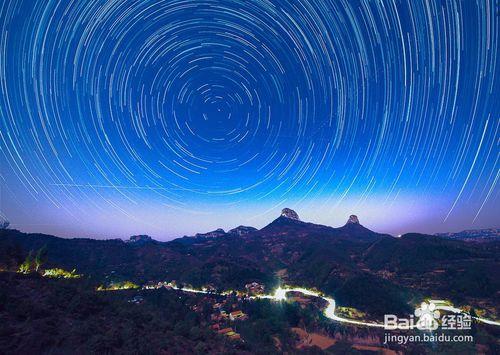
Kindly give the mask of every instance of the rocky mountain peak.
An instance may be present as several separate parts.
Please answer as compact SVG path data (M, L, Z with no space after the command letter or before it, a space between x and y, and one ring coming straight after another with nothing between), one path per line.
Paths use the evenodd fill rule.
M299 215L293 210L288 208L284 208L281 213L281 216L284 217L294 220L300 221Z
M131 236L127 242L132 243L141 243L148 242L153 240L150 236L146 235L133 235L135 236Z
M226 235L225 231L223 229L219 228L215 230L207 233L197 233L195 236L195 237L200 238L211 238L220 237Z
M234 235L238 235L239 236L248 234L257 230L256 228L248 226L239 226L235 228L228 231L228 234Z
M358 217L355 215L351 215L348 220L347 223L348 224L357 224L359 225L360 223Z

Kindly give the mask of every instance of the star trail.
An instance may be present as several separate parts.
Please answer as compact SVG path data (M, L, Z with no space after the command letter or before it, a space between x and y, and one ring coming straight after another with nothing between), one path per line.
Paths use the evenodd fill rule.
M305 220L332 225L344 224L351 212L359 216L363 224L380 231L395 233L414 231L432 232L498 226L499 176L500 72L497 61L499 41L499 4L495 1L373 1L321 0L273 1L260 0L138 1L55 1L11 0L0 3L0 113L1 213L17 229L75 236L116 237L144 232L163 239L218 227L229 228L241 224L265 225L286 206L296 209Z

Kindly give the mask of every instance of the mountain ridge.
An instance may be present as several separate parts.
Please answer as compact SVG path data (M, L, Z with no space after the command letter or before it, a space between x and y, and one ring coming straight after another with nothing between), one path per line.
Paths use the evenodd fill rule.
M362 226L358 218L350 217L345 225L337 228L301 221L293 215L280 216L259 231L249 227L237 227L241 233L224 234L217 237L185 237L166 242L156 241L144 236L133 237L131 243L118 239L101 240L80 238L68 239L42 234L29 234L14 230L0 230L0 270L17 271L24 261L46 249L46 260L43 267L77 271L96 286L112 282L131 281L137 284L173 280L195 287L211 286L222 289L240 289L248 283L258 282L271 289L283 282L319 289L326 294L345 296L341 300L347 305L363 307L372 312L383 312L375 303L385 304L384 297L373 285L378 285L392 294L400 310L410 296L420 292L427 294L431 290L441 296L459 299L466 297L484 297L489 294L494 295L500 288L495 272L500 267L497 256L500 250L500 242L473 243L417 233L408 233L399 238L374 232ZM352 288L363 290L368 289L373 293L373 302L369 304L347 291ZM463 271L464 265L468 266L467 272ZM467 292L461 288L467 284Z

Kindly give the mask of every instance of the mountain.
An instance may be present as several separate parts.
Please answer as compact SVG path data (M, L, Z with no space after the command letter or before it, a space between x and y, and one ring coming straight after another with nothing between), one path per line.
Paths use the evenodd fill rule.
M299 215L293 210L289 208L284 208L281 213L281 217L283 217L291 220L300 221Z
M327 235L331 237L342 238L354 240L368 240L372 241L379 238L386 237L391 237L390 235L377 233L361 225L357 216L351 215L345 225L338 228L301 221L298 214L294 211L288 208L282 209L282 211L280 216L268 225L263 228L260 232L269 235L280 235L284 236L293 234L294 235L308 236L315 235Z
M233 229L229 230L227 234L231 235L235 235L240 236L244 235L257 231L257 229L253 227L247 226L243 226L241 225Z
M386 234L380 234L369 229L360 224L358 217L355 215L351 215L348 220L344 226L337 229L337 230L342 236L360 239L373 240L379 239L383 237L393 237Z
M227 232L220 229L207 233L197 234L195 238L181 238L168 242L153 241L149 236L134 236L127 242L119 240L65 239L39 234L28 234L11 230L0 230L0 268L12 269L26 258L30 252L35 253L44 247L47 251L47 267L56 267L71 270L90 276L95 283L126 280L142 283L154 280L179 280L199 287L208 283L222 287L239 287L249 282L258 281L271 286L279 282L275 275L277 271L286 269L289 280L297 279L297 283L306 283L310 285L324 284L327 290L333 290L341 281L342 276L357 271L356 259L349 255L359 255L375 240L382 238L392 238L368 230L361 226L335 228L301 221L296 212L285 208L278 218L259 231L252 227L240 226Z
M434 267L437 262L443 262L453 260L459 260L481 256L476 251L471 249L465 243L444 239L439 237L415 233L403 234L400 238L387 238L377 241L365 252L364 261L368 266L375 268L383 268L389 270L411 271L424 270L428 271Z
M434 235L438 236L453 239L467 241L476 242L480 242L496 240L500 240L500 229L496 228L487 229L465 230L460 232L452 233L454 232L448 233L438 233Z
M327 294L340 296L343 305L355 307L372 314L380 314L389 294L395 309L404 310L410 300L420 293L428 295L435 291L440 296L492 305L496 302L490 297L500 290L498 279L494 272L500 265L497 257L500 250L500 242L471 243L435 236L410 233L398 238L372 231L361 224L357 216L351 215L344 226L337 228L301 221L298 212L285 208L276 219L260 230L250 227L240 226L227 232L221 229L167 242L155 241L146 236L137 236L126 242L118 240L66 239L40 234L28 234L12 230L0 230L0 269L15 271L29 256L34 257L42 250L46 251L43 267L75 270L95 286L124 281L131 281L137 284L174 280L197 287L209 285L222 289L243 289L246 283L258 282L271 289L282 283L286 283L319 289ZM357 296L350 291L354 289L364 290ZM371 294L370 303L366 303L365 294Z
M146 243L154 241L151 236L145 235L134 235L136 236L131 236L126 242L139 244L144 243Z
M484 305L489 304L498 311L498 301L493 300L500 292L500 280L497 271L500 267L500 262L498 258L500 254L500 241L493 241L481 243L472 243L435 236L415 233L407 233L398 238L384 238L373 243L363 254L362 263L373 273L381 275L385 278L408 288L418 289L425 294L433 294L440 297L448 297L457 302L474 303L471 298L484 299Z
M240 236L248 234L257 231L257 229L253 227L241 225L237 227L232 229L227 232L224 231L224 229L220 228L210 232L204 233L199 233L195 234L194 238L214 238L228 236Z
M301 221L298 214L293 210L288 208L284 208L281 213L279 217L266 226L259 231L262 233L275 233L284 234L292 232L296 233L305 229L309 227L310 229L320 225L318 225Z
M215 238L227 236L240 236L257 234L270 236L273 235L280 235L284 236L293 234L304 236L321 234L322 235L329 235L333 237L339 237L355 239L368 239L372 240L382 237L390 237L389 235L377 233L361 225L357 216L351 215L346 223L343 227L335 228L328 226L306 222L301 220L297 212L289 208L284 208L281 212L280 216L260 230L253 227L245 226L240 226L226 232L221 228L205 233L199 233L195 234L194 238Z
M198 233L193 237L198 238L214 238L227 235L226 234L226 232L222 229L220 228L213 231L205 233Z
M192 307L196 305L197 300L194 296L171 292L165 289L154 292L145 292L138 290L123 290L119 292L97 292L89 286L86 280L78 279L47 279L35 273L28 275L0 272L0 353L5 354L176 354L191 354L195 353L218 354L235 353L235 344L219 339L215 332L210 332L207 325L201 324L199 317L193 317ZM135 296L143 300L143 304L138 305L130 302ZM198 332L190 332L191 328Z

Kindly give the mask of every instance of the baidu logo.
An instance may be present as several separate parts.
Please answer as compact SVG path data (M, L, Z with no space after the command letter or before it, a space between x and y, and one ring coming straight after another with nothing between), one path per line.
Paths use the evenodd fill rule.
M384 318L384 329L389 330L403 329L407 330L416 329L427 331L432 331L438 329L438 328L450 330L471 330L472 319L471 315L461 310L449 305L446 301L438 300L430 300L427 302L423 302L415 309L414 314L406 318L399 318L398 316L391 314L386 314ZM441 314L440 310L452 312L454 314Z
M416 327L421 330L436 330L439 326L438 319L440 319L440 312L436 309L436 305L431 301L429 303L423 302L418 309L417 307L414 312L415 316L418 317L417 324L416 322Z
M417 328L415 329L430 331L438 329L440 317L441 315L435 303L431 300L428 302L423 302L415 309L414 314L406 318L400 318L395 315L390 314L386 314L384 318L384 328L388 330L404 329L408 330Z

